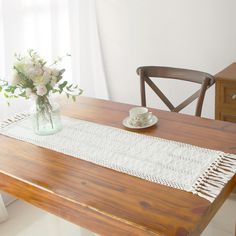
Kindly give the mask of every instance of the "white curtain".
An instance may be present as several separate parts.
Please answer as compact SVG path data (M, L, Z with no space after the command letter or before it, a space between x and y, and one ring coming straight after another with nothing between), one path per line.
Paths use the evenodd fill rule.
M101 50L97 20L96 15L96 0L0 0L0 78L10 79L12 72L12 65L14 61L14 53L19 53L23 54L29 49L36 49L46 60L51 61L58 56L62 56L68 53L73 56L70 58L65 58L62 63L62 67L66 69L65 75L65 79L78 83L84 91L84 95L94 97L108 99L108 94ZM4 100L0 96L0 120L5 118L11 114L25 110L27 102L23 100L19 100L12 102L9 108ZM6 217L6 212L0 197L0 219Z

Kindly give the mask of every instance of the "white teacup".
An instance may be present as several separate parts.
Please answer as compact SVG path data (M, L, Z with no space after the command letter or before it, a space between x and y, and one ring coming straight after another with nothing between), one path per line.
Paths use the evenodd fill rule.
M129 110L130 121L129 123L134 126L138 127L139 126L141 127L149 122L152 117L152 112L149 112L147 108L145 107L135 107Z

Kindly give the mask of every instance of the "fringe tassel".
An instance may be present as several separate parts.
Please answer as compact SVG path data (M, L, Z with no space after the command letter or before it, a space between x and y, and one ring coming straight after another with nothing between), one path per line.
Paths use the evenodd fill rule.
M219 156L219 157L210 167L206 172L202 174L190 191L197 195L206 199L211 202L215 201L214 200L219 194L223 188L227 183L234 175L236 172L236 155L234 154L226 154Z
M9 118L5 120L0 123L0 128L4 128L14 123L24 119L30 116L30 114L28 113L20 113L22 114L18 114L14 116L11 118Z

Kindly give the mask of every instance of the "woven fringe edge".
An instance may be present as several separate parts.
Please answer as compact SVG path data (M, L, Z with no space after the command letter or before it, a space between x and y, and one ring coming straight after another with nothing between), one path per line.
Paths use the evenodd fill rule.
M7 119L0 122L0 127L1 129L5 128L10 125L17 122L22 120L25 119L31 115L28 113L20 113L22 114L17 114L13 116L12 117Z
M229 154L223 153L225 154L220 155L215 162L211 164L211 165L208 169L203 175L199 177L195 184L190 191L194 194L198 194L197 195L206 199L211 202L213 202L218 195L219 195L221 191L231 178L235 175L236 171L236 154Z

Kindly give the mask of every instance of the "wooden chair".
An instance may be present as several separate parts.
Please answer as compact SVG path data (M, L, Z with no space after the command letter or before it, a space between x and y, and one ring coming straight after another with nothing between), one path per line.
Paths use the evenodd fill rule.
M145 83L147 83L152 89L161 99L169 109L173 112L178 112L180 111L196 99L198 98L197 104L195 112L195 116L201 116L202 107L206 90L216 82L213 76L207 73L202 72L193 70L176 68L167 67L151 66L145 66L137 68L137 73L140 77L141 101L142 106L146 106L146 102ZM156 85L150 77L161 78L175 79L180 80L201 84L201 88L194 93L194 94L189 97L176 107L175 107Z

